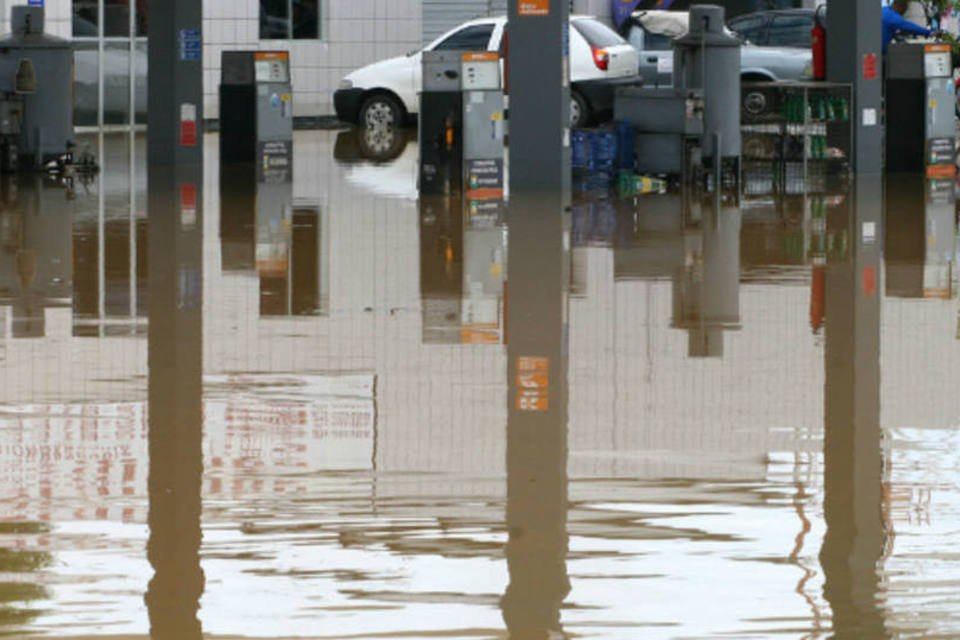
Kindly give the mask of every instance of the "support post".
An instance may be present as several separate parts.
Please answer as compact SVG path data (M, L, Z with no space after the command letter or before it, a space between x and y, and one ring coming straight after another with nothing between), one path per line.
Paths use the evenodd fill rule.
M877 0L828 0L829 24L827 42L827 71L829 81L852 84L851 124L853 131L852 165L854 173L860 175L879 175L883 168L883 149L882 92L883 64L881 46L881 3Z
M149 117L147 138L148 186L149 337L148 342L149 396L149 525L148 556L155 570L145 597L153 638L201 639L203 634L197 614L204 581L198 555L201 542L202 418L202 190L203 168L202 137L202 67L201 2L194 0L150 0L148 92Z
M557 191L569 198L570 172L569 0L510 0L508 30L510 185L511 193Z

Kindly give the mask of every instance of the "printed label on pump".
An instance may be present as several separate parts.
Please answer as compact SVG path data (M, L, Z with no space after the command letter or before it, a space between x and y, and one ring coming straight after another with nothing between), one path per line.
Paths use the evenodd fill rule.
M953 164L955 152L954 140L951 138L936 138L928 141L928 148L927 165Z
M523 16L546 16L550 14L550 0L520 0L518 7L518 15Z

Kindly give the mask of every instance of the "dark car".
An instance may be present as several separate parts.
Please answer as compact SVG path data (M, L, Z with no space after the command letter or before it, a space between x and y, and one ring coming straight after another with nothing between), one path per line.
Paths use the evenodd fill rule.
M791 9L760 12L739 16L728 21L728 28L754 45L806 48L811 48L811 32L814 25L815 10L809 9Z

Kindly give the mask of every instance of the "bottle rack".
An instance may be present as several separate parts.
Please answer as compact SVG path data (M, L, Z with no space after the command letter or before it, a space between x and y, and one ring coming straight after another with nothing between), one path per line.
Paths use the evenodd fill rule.
M742 87L741 123L743 138L743 161L746 168L751 166L772 172L773 189L785 192L816 187L831 177L848 175L850 169L849 156L852 148L851 103L851 88L849 84L817 82L783 82L779 83L744 83Z

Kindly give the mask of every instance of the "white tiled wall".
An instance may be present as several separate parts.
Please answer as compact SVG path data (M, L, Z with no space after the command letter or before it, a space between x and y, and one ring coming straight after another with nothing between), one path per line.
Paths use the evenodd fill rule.
M218 92L220 56L223 50L250 49L285 49L291 52L296 116L332 114L332 94L342 77L356 68L383 58L402 54L420 46L421 32L421 0L322 0L321 40L259 40L259 0L203 0L205 118L219 118ZM71 0L46 0L46 29L49 34L67 38L71 37ZM9 33L9 10L12 5L27 4L27 0L0 0L0 32Z
M220 55L223 50L255 48L264 49L287 49L291 52L296 116L332 114L332 94L342 77L354 69L380 59L404 53L420 45L421 15L421 0L323 0L320 41L258 41L259 2L255 0L204 0L205 118L219 117L217 94Z

